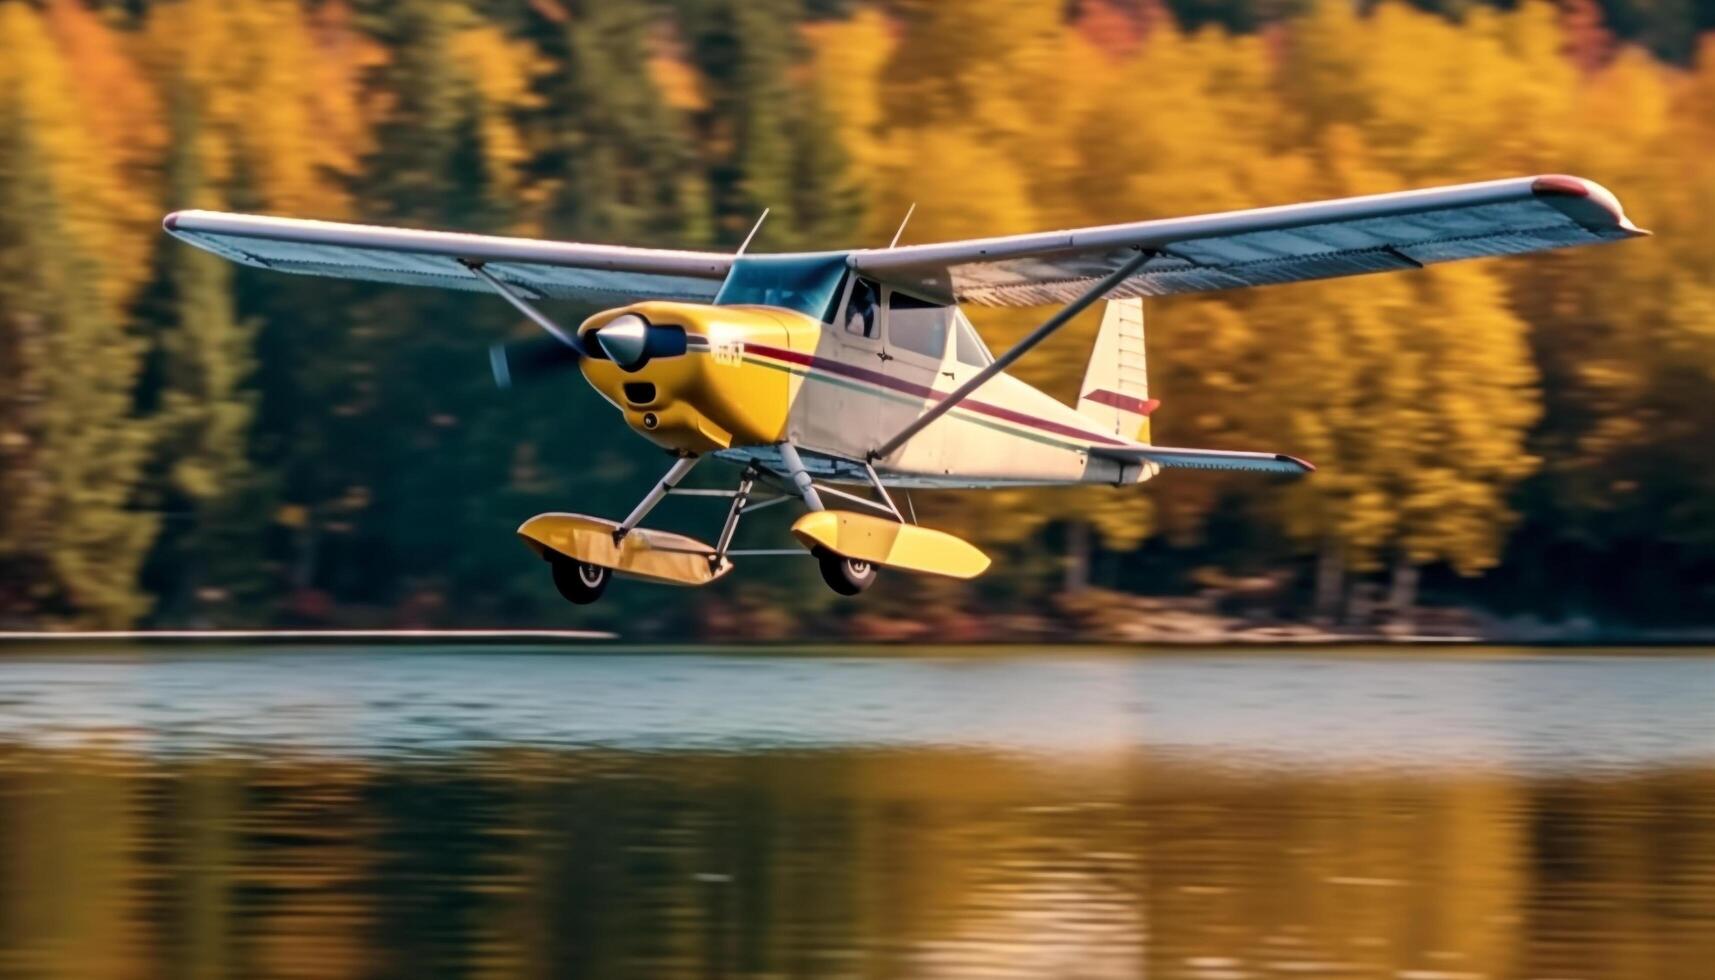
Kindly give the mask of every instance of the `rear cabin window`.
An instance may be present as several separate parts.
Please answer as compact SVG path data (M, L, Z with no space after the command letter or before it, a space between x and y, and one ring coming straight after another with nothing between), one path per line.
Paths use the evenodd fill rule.
M962 312L955 311L955 345L957 361L975 367L984 367L992 363L993 358L972 325Z
M938 360L944 355L954 311L952 307L934 303L896 292L892 292L889 301L888 324L888 343L895 347Z

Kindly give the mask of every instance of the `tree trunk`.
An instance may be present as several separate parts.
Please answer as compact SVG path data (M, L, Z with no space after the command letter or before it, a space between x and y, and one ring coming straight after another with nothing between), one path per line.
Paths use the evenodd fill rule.
M311 509L307 514L304 525L298 529L296 536L297 552L293 566L291 579L294 589L301 590L311 588L316 580L319 554L319 531L316 525L316 513Z
M1316 573L1314 607L1313 615L1316 622L1326 625L1339 623L1341 616L1345 573L1344 543L1332 536L1324 539L1318 558Z
M1416 607L1419 578L1419 568L1402 555L1394 562L1389 592L1388 604L1393 614L1399 618L1409 619Z
M1067 593L1078 593L1088 589L1090 578L1091 543L1089 523L1081 520L1072 520L1067 525L1063 591Z

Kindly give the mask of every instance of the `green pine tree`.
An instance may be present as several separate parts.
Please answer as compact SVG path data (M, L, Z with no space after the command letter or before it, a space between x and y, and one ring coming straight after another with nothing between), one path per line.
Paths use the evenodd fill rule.
M255 329L237 317L233 293L233 265L162 235L157 242L157 274L154 286L139 305L138 319L153 328L154 344L142 394L156 427L153 503L167 517L145 580L160 599L159 614L172 621L195 613L193 602L203 588L229 594L256 581L258 529L262 526L261 482L248 457L248 440L256 395L247 387L252 372ZM207 184L199 150L200 115L189 86L174 78L168 111L172 138L165 166L170 207L214 206L221 197Z
M859 223L861 199L848 173L845 158L813 86L796 81L792 75L806 55L798 33L805 13L800 0L701 0L685 5L683 17L694 59L709 84L709 105L698 122L720 236L733 241L742 239L765 207L771 212L757 247L763 252L838 247L849 243Z
M56 171L76 163L44 149L50 138L41 129L66 124L28 101L54 95L47 82L0 93L0 376L6 380L0 395L0 617L34 617L30 621L112 627L130 624L148 605L137 584L139 568L156 530L157 519L133 508L140 471L149 448L151 427L132 412L141 349L99 287L105 269L73 231L63 192L75 182L56 179ZM0 25L0 37L19 25Z
M540 79L545 108L536 118L541 149L534 169L553 187L542 221L545 233L574 240L688 246L709 238L706 190L698 160L685 140L682 118L665 100L649 71L651 26L658 24L649 8L636 4L586 3L572 20L545 33L544 52L554 67Z

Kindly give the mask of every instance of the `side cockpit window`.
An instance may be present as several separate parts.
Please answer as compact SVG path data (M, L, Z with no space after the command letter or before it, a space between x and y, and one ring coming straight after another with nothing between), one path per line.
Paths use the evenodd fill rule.
M844 315L843 329L848 334L873 340L879 337L878 309L879 303L879 290L873 282L859 278L854 280Z

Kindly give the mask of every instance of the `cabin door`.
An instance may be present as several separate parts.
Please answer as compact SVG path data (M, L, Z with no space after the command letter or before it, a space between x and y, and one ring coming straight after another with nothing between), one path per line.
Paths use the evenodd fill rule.
M885 413L883 439L900 430L937 401L931 392L944 395L954 386L954 374L947 358L955 309L887 288L884 292L885 323L883 352L884 370L893 396ZM919 451L928 450L933 442L920 436ZM918 463L929 464L928 457L917 456Z
M885 393L883 365L883 312L881 286L852 275L844 288L832 322L824 326L809 374L800 391L801 406L794 407L804 445L849 458L861 459L886 435L881 430L880 397Z

